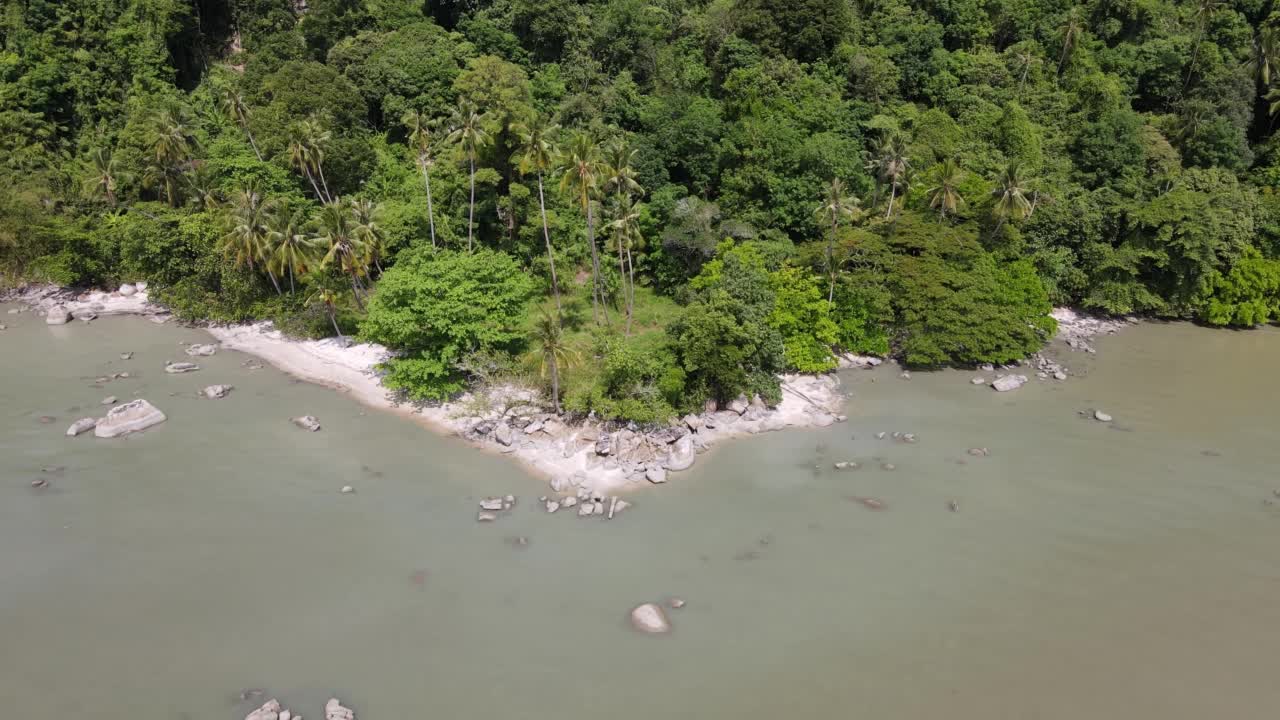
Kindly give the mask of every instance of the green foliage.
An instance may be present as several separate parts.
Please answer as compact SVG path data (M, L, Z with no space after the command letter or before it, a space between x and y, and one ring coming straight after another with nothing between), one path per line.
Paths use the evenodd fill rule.
M788 369L807 373L824 372L836 368L836 361L832 348L839 340L839 329L831 318L831 305L824 296L818 279L804 270L787 266L770 274L770 282L774 295L774 308L767 322L782 335L784 346L784 358Z
M1248 327L1268 323L1280 316L1280 261L1263 258L1255 251L1251 251L1236 262L1226 275L1216 275L1208 284L1206 297L1202 299L1196 315L1202 320L1213 325L1230 325Z
M660 424L677 415L679 409L684 407L684 372L676 363L675 355L660 338L625 338L614 335L604 335L596 344L594 355L600 359L600 372L594 383L573 390L566 396L565 407L568 411L581 414L595 413L598 417L620 419L646 424Z
M360 330L363 339L384 344L402 355L389 363L388 386L405 392L410 398L440 400L463 389L465 378L458 364L471 352L514 351L525 338L517 325L534 290L533 282L510 256L484 248L472 253L433 249L426 245L400 253L396 265L382 277Z

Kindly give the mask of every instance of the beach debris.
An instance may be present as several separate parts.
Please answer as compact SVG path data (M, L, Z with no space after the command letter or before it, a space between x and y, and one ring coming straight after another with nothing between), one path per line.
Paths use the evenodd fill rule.
M493 513L489 512L479 512L477 516L477 522L492 522L497 519L497 515Z
M316 417L309 415L291 418L291 422L300 428L311 432L315 432L321 429L320 423Z
M146 400L139 398L128 403L113 407L94 427L95 436L101 438L113 438L145 430L166 420L165 414Z
M664 611L655 603L644 603L633 608L630 614L631 625L637 630L649 634L665 634L671 632L672 627Z
M989 449L984 447L974 447L967 450L968 455L976 457L984 457L989 455L990 453Z
M74 437L94 428L98 423L98 418L83 418L72 423L66 431L67 437Z

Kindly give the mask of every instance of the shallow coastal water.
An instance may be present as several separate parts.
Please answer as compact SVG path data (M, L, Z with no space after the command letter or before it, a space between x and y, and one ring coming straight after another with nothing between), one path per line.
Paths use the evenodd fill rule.
M53 328L27 313L0 319L0 476L0 694L13 717L242 719L241 689L258 686L310 719L334 693L365 718L647 718L656 717L1131 718L1263 717L1280 703L1273 663L1280 635L1279 405L1270 374L1280 363L1280 331L1234 333L1177 325L1142 325L1097 342L1099 356L1062 352L1060 359L1080 377L1003 394L970 385L968 372L917 373L907 382L889 368L844 374L850 422L825 429L767 434L723 445L664 487L637 493L634 508L610 523L542 513L535 500L548 489L513 464L268 368L246 369L247 356L221 351L190 375L166 375L164 360L186 360L179 342L207 341L198 331L117 317ZM106 395L146 397L170 416L166 423L141 435L112 441L62 435L74 418L102 414ZM640 637L625 622L631 605L671 596L687 599L670 637ZM474 521L478 498L507 492L522 498L514 514L484 526ZM196 392L215 382L237 386L225 400L204 400ZM306 434L287 420L316 414L325 429ZM880 431L916 433L914 445L875 439ZM1109 426L1077 416L1096 406L1116 417ZM94 378L122 371L132 375L94 388ZM855 497L878 497L886 508L868 510ZM833 470L843 459L862 462L859 471ZM991 449L988 458L965 454L974 445Z

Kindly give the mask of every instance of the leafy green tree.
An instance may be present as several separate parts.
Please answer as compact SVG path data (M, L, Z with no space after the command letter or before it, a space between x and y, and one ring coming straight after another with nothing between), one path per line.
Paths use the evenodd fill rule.
M121 174L117 169L115 159L109 148L95 148L89 153L88 176L85 182L85 188L91 195L101 194L109 205L116 206L117 202L116 194Z
M314 293L308 300L308 305L313 305L318 304L323 307L337 336L340 340L345 339L336 319L336 307L338 299L338 295L334 290L327 288L321 288Z
M485 247L466 253L426 247L413 247L400 254L397 264L383 275L361 327L361 337L401 352L400 358L390 361L386 385L404 391L410 398L439 400L463 390L465 378L458 364L472 352L512 352L527 338L519 325L535 287L532 280L512 257Z
M994 201L992 208L992 215L997 221L993 234L1008 221L1020 221L1031 215L1035 208L1034 203L1028 196L1032 194L1030 179L1023 174L1021 164L1015 161L1008 164L997 178L992 194Z
M634 299L634 268L631 264L631 249L642 241L642 232L640 228L640 207L629 194L622 193L614 196L608 228L613 239L618 256L619 277L622 282L623 301L626 317L625 333L628 337L631 333Z
M899 133L890 133L880 138L873 147L867 169L872 171L878 183L878 187L887 186L891 192L887 201L885 215L886 219L891 217L898 192L904 189L910 168L910 160L905 139Z
M769 325L777 329L783 338L785 362L788 368L801 372L824 372L836 368L836 360L832 350L838 339L838 329L830 317L832 302L831 297L824 301L816 278L797 268L785 266L770 274L770 283L775 297L773 310L768 319Z
M1248 327L1269 323L1280 317L1280 261L1263 258L1256 250L1249 249L1245 255L1237 260L1226 274L1214 274L1201 296L1196 315L1204 321L1214 325L1228 325Z
M291 129L288 149L290 164L301 172L308 179L318 199L326 204L331 200L323 172L326 148L332 138L332 133L323 127L319 119L313 116L299 122ZM320 183L316 184L318 176Z
M191 130L174 112L166 110L155 116L152 121L151 134L151 164L147 167L146 176L152 185L162 185L166 199L170 206L175 208L180 206L180 183L187 164L191 159L195 144Z

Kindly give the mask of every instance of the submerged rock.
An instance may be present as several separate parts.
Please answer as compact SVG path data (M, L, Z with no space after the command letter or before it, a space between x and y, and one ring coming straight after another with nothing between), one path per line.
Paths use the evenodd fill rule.
M354 720L355 716L353 710L343 706L337 698L330 698L325 705L325 720Z
M198 357L199 356L213 356L216 352L218 346L211 344L194 344L187 347L185 351L188 356Z
M990 384L997 392L1005 392L1018 389L1028 382L1028 378L1024 375L1006 375L996 379Z
M167 416L145 399L138 399L128 403L114 407L94 427L95 436L101 438L112 438L144 430L165 421Z
M636 630L651 634L662 634L669 633L672 627L662 608L653 603L644 603L634 608L630 614L631 623Z
M245 720L279 720L282 714L282 708L279 702L275 699L271 699L258 708L246 715Z
M313 432L321 430L321 426L317 418L313 416L307 415L298 417L291 418L291 422L302 429Z
M177 374L196 371L200 370L200 366L193 363L185 362L179 362L177 363L167 363L165 367L165 372L173 374Z
M105 405L114 405L117 401L117 396L108 396L102 400L100 404Z
M1100 422L1110 422L1114 419L1112 416L1100 410L1095 410L1093 414L1094 419Z
M72 437L76 436L94 428L98 423L98 418L84 418L73 422L66 432L67 436Z
M49 325L64 325L72 319L71 313L64 307L60 305L52 306L47 312L46 317L46 323Z

